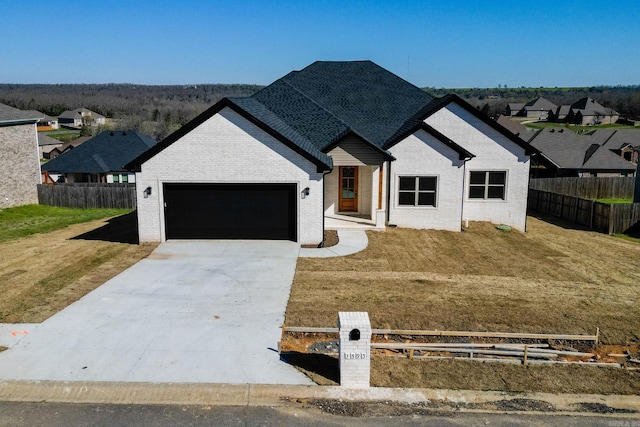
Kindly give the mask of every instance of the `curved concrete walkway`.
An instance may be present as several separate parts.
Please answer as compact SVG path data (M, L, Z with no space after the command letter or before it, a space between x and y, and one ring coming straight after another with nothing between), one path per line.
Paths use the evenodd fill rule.
M320 258L344 256L359 252L366 248L368 244L368 239L364 230L337 230L339 240L338 244L334 246L323 248L300 248L299 257L316 257Z

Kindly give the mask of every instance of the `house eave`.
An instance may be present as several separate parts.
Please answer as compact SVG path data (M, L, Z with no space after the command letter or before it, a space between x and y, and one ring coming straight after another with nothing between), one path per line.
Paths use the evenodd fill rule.
M422 120L434 114L451 103L454 102L501 134L506 137L524 150L526 155L531 156L537 153L537 149L511 132L506 128L494 120L492 120L471 105L455 94L449 94L432 102L432 108L428 109Z
M228 98L225 98L209 108L159 143L142 154L124 166L129 171L141 172L141 165L192 131L225 108L229 108L277 139L291 149L306 158L317 166L318 173L331 170L332 166L330 159L325 162L309 153L287 138L238 106Z

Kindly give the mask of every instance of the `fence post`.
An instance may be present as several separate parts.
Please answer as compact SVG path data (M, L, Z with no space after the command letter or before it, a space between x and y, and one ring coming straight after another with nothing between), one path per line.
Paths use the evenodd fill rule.
M634 188L634 195L633 202L636 203L640 203L640 162L638 162L635 179Z
M614 222L614 205L612 204L610 204L609 215L609 235L613 235L615 231Z

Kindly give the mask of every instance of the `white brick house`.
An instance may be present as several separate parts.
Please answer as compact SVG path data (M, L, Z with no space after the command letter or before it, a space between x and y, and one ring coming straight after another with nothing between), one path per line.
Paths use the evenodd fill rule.
M161 241L174 238L270 238L295 240L305 245L322 242L325 216L354 215L374 222L380 227L387 225L460 231L463 220L491 222L525 230L530 155L536 151L454 94L437 99L369 61L353 62L317 62L300 71L292 72L249 98L227 98L214 106L126 166L136 171L140 241Z

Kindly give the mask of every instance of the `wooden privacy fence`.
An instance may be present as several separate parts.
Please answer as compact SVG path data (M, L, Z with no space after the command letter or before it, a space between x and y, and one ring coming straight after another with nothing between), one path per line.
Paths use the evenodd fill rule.
M115 208L128 209L136 209L136 203L135 184L116 184L94 183L71 183L73 184L38 185L38 199L40 204L45 205L61 207L78 208L96 208L111 209Z
M633 199L634 195L635 177L567 177L565 178L539 178L530 180L529 188L531 189L589 199L619 198L626 199Z
M528 209L543 213L602 232L613 234L626 232L640 221L640 203L616 204L607 204L572 196L537 190L529 188Z

